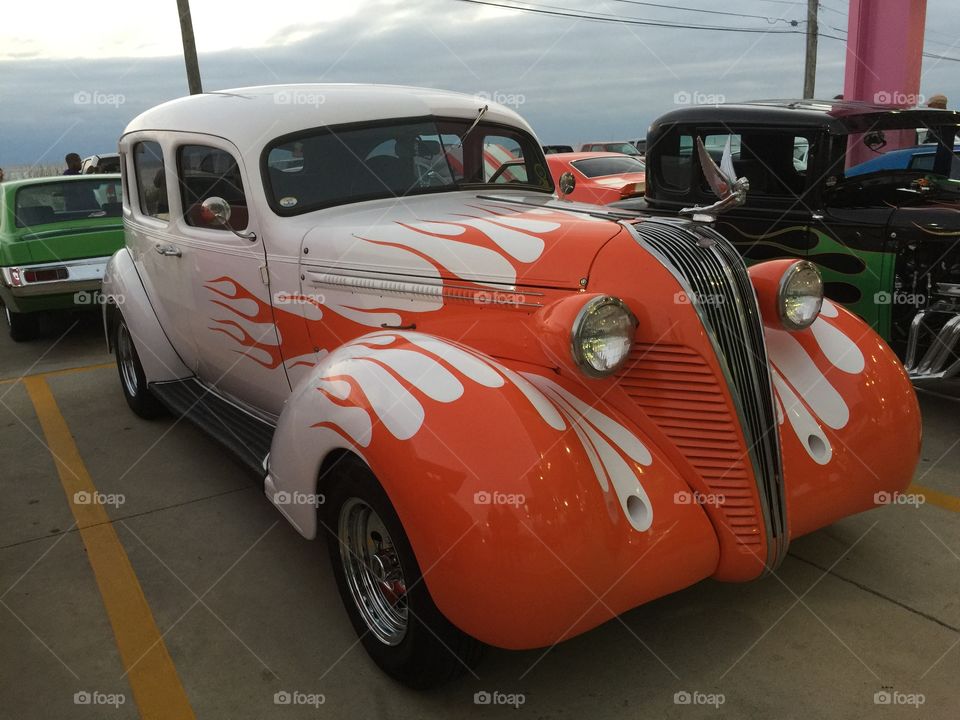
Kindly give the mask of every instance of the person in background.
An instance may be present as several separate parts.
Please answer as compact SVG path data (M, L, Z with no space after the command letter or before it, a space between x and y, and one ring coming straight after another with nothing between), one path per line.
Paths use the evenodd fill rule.
M933 109L947 109L948 98L942 94L935 94L928 99L927 107Z
M4 172L2 168L0 168L0 182L3 182L4 180Z
M76 153L68 153L65 157L67 168L62 175L79 175L82 162L80 156Z

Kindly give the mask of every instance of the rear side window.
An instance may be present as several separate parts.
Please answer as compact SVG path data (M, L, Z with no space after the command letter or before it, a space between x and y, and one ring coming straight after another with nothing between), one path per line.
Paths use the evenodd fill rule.
M169 211L165 175L165 167L161 148L159 143L151 141L137 143L134 148L134 161L138 198L141 212L146 215L163 220L169 220Z
M228 230L208 218L202 210L202 204L207 198L218 197L229 203L231 210L229 224L235 231L246 228L248 220L247 208L240 170L233 154L221 149L203 145L186 145L179 148L177 157L179 172L179 182L185 221L191 226L222 230Z

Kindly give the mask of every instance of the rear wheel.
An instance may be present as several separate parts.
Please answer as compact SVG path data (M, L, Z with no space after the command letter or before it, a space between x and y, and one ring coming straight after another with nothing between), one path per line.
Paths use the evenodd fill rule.
M144 372L128 328L122 316L118 314L114 329L114 345L117 365L123 393L127 403L137 416L147 419L152 419L164 414L165 409L148 388Z
M4 309L10 336L15 342L20 342L29 340L35 337L37 332L38 324L36 316L31 314L12 312L6 305Z
M383 671L408 686L421 689L441 684L459 675L479 661L483 645L453 626L441 613L432 601L406 534L386 494L367 465L353 456L343 458L329 471L323 521L327 529L329 554L343 603L355 629L369 655Z

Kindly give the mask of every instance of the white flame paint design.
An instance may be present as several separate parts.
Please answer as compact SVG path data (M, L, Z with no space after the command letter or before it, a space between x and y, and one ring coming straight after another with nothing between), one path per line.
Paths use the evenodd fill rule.
M360 389L377 421L398 440L409 440L420 430L426 419L425 399L445 403L456 402L464 393L464 381L468 380L488 388L499 388L510 382L522 393L546 424L559 433L571 428L580 442L604 493L613 491L626 518L637 531L645 531L651 526L653 516L650 501L639 479L640 466L648 466L653 462L649 450L631 431L602 412L584 402L548 378L532 373L519 374L496 362L450 342L419 333L397 332L366 335L341 347L319 363L315 386L320 392L322 423L335 425L356 445L366 449L372 441L374 418L364 409L343 403L350 396L351 386L341 378L350 377ZM391 347L399 338L409 342L414 347ZM399 381L400 378L417 390L418 396ZM454 374L440 360L454 368L458 374Z
M844 398L817 366L802 345L787 331L767 327L765 333L774 389L778 421L781 425L787 421L812 459L819 464L826 465L832 458L833 448L823 426L836 430L842 429L849 422L850 410ZM838 317L838 309L825 299L820 315L809 328L824 355L834 368L849 375L861 374L865 367L865 359L857 344L827 319Z

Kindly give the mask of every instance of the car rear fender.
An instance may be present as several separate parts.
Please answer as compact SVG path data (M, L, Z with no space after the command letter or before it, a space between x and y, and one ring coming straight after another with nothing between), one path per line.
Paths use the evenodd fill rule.
M163 330L148 297L133 260L128 250L124 247L113 255L107 265L102 286L104 327L108 350L112 351L112 332L118 313L122 314L132 337L148 383L182 379L193 375L177 354Z

